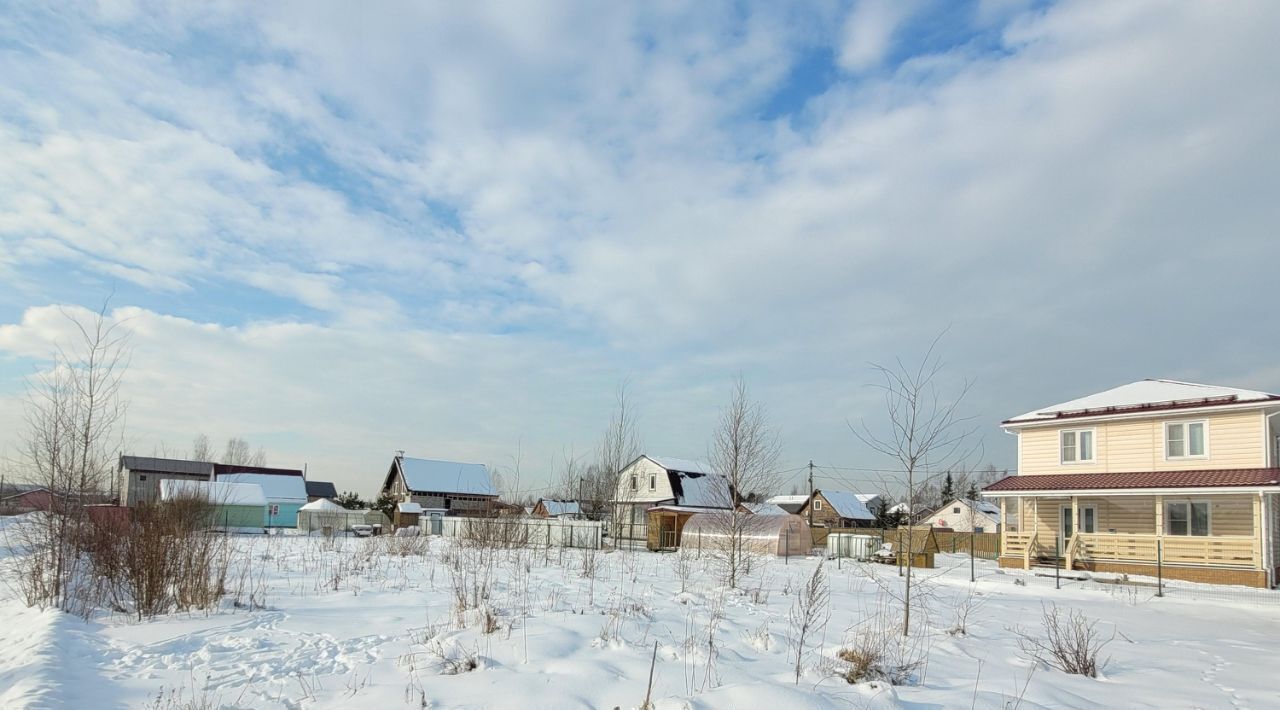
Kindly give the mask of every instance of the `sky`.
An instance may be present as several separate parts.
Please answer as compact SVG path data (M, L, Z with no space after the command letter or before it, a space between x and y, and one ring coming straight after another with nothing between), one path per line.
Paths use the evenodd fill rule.
M132 333L127 441L131 453L182 452L199 432L218 442L237 435L265 448L271 461L367 494L377 489L394 453L520 468L523 487L536 495L569 456L588 456L606 425L620 381L628 383L646 452L704 458L720 411L741 376L777 428L788 489L810 459L819 466L819 487L865 488L894 467L851 434L851 425L884 431L884 406L871 363L917 362L938 334L944 398L972 383L960 409L974 423L979 463L1014 469L1015 447L998 422L1024 411L1151 376L1280 391L1280 334L1270 293L1279 247L1280 3L1262 1L983 2L468 2L10 2L0 6L0 454L17 454L24 384L71 335L65 315L103 306Z

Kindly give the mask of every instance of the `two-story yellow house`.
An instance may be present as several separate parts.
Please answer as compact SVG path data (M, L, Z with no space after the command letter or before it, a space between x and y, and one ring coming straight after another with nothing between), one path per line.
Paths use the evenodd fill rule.
M1001 425L1018 439L1018 472L984 489L984 495L1000 504L1003 521L1001 566L1026 568L1056 558L1072 569L1156 576L1157 561L1165 578L1270 587L1280 582L1280 452L1277 447L1280 419L1280 394L1166 380L1143 380L1011 418Z

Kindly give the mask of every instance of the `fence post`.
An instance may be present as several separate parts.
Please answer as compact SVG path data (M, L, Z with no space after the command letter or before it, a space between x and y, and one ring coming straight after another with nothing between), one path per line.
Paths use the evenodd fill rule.
M971 529L970 540L970 551L971 583L976 582L975 561L975 552L974 545L975 539L973 531Z
M1156 597L1163 597L1162 563L1162 540L1157 539L1157 577L1158 583Z
M903 553L901 548L902 538L902 531L900 527L897 532L897 546L895 550L895 554L898 564L898 573L901 578L903 575Z
M1055 574L1055 588L1060 590L1060 561L1059 556L1060 552L1059 547L1059 542L1057 537L1055 534L1055 554L1054 558Z

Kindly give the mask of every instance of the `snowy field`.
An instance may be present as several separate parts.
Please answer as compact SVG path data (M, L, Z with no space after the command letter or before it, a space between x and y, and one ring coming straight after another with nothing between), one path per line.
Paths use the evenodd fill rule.
M1152 599L1149 591L1053 588L1053 580L1001 572L990 562L978 561L978 583L970 584L968 557L941 555L939 569L924 571L912 640L896 647L899 657L922 660L904 685L870 682L852 684L842 677L849 665L836 657L853 639L897 618L902 584L895 567L824 563L830 591L829 617L807 645L798 682L789 615L820 559L759 560L737 592L720 587L714 561L669 554L567 550L468 550L442 539L243 538L235 542L244 573L230 581L227 601L216 613L178 614L147 622L106 614L88 622L60 613L26 608L6 589L0 612L0 707L305 708L485 707L502 708L637 708L644 702L656 642L651 698L657 708L909 708L1280 707L1273 660L1280 652L1280 603ZM1031 662L1018 651L1016 628L1039 633L1043 599L1086 612L1111 641L1102 654L1110 659L1098 679L1069 675ZM455 598L472 604L479 595L482 605L457 614ZM958 632L961 611L968 610L964 633Z

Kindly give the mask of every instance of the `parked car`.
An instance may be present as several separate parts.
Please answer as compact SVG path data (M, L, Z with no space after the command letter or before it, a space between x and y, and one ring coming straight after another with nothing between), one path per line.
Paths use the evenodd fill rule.
M350 529L353 534L358 537L369 537L373 535L374 529L372 525L366 524L355 524L350 526Z

